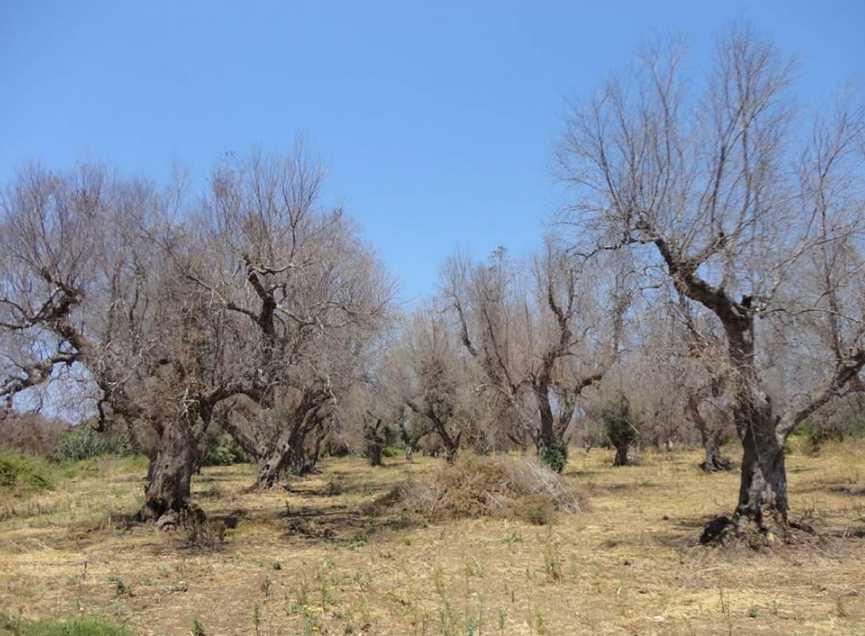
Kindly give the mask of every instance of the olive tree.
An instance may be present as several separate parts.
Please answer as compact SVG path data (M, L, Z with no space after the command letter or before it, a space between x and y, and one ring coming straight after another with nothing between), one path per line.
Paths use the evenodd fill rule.
M701 82L686 78L680 49L674 46L645 50L631 72L609 80L594 97L574 107L557 156L564 178L574 187L570 221L585 252L626 249L651 263L650 272L662 271L680 293L714 314L722 327L730 370L733 418L744 449L739 498L733 517L712 525L725 536L752 523L764 531L773 523L789 532L790 525L784 445L788 436L818 409L847 392L865 363L865 304L863 300L863 226L865 211L863 192L863 111L842 104L807 121L794 115L791 98L792 68L771 43L760 40L746 28L734 28L719 41L713 65ZM782 372L765 345L772 343L808 352L809 362L786 391L770 395L768 379Z
M505 397L544 460L561 471L566 460L567 437L583 391L601 380L618 355L625 317L631 301L627 271L613 267L606 270L567 250L551 238L545 241L543 251L533 259L529 280L521 279L517 268L501 253L497 253L490 264L473 264L462 258L452 258L445 270L445 296L456 314L460 338L465 348L484 372L485 381L482 387Z
M184 274L223 311L242 323L241 336L229 345L253 379L243 398L236 398L223 418L223 425L258 463L257 484L271 487L285 468L297 473L309 469L310 457L304 450L310 436L320 443L329 422L335 422L339 399L357 381L377 337L389 319L392 286L373 251L359 237L358 229L339 208L325 209L319 201L324 171L299 145L286 157L270 157L255 152L245 159L224 161L214 170L199 221L204 230L208 258L189 267Z
M134 434L144 427L152 441L147 447L150 458L142 518L153 519L188 508L191 477L198 465L201 440L218 403L237 391L244 380L221 354L229 329L210 309L206 299L186 286L170 255L181 251L185 258L195 258L197 242L192 232L172 220L179 199L177 190L161 192L148 183L121 178L100 166L84 166L63 175L36 166L23 171L2 195L2 277L0 297L0 323L9 372L0 385L6 397L51 380L61 368L72 369L92 387L90 396L99 429L112 419L124 422Z

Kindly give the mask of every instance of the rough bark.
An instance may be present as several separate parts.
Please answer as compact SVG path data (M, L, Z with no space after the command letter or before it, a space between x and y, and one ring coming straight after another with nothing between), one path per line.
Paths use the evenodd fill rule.
M181 513L189 508L191 495L191 480L199 464L198 445L182 430L183 426L176 423L166 427L159 441L159 445L150 460L145 491L145 501L137 516L143 521L156 521L167 513Z
M270 488L274 486L286 468L296 475L304 474L304 463L306 459L304 453L304 446L309 424L318 408L313 408L306 412L302 420L286 426L269 452L264 455L258 463L256 486L260 488Z
M786 525L789 508L788 502L784 447L779 444L774 432L773 421L752 420L742 439L744 449L739 497L736 514L750 518L761 528L766 526L765 514L773 514L774 520Z
M630 447L630 443L625 443L623 444L619 444L615 446L616 452L613 464L615 466L625 466L631 464L629 453Z

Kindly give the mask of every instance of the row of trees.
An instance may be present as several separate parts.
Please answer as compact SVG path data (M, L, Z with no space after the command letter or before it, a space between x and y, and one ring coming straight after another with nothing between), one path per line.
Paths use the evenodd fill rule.
M179 181L164 192L143 181L122 178L101 167L85 166L65 175L35 167L25 170L3 195L2 268L0 311L6 376L0 391L7 398L62 374L78 383L97 414L98 427L125 426L151 457L142 519L153 518L188 507L191 477L199 466L208 430L221 424L258 463L258 484L272 485L286 465L299 470L308 440L319 441L338 415L337 403L364 373L390 310L391 284L371 249L359 239L356 227L339 211L318 208L322 171L299 149L285 160L254 155L246 161L226 161L215 167L206 196L190 202Z
M797 113L789 92L793 67L770 44L739 27L720 40L711 70L701 82L688 77L677 45L644 49L633 68L613 78L571 111L555 160L572 200L535 255L515 259L502 247L480 262L458 252L442 264L439 291L409 316L398 316L392 304L393 284L343 212L318 205L323 172L300 148L285 159L259 156L217 164L203 198L187 197L181 179L165 190L88 165L66 175L31 167L9 186L2 199L0 326L6 369L0 395L10 398L63 373L88 387L100 424L126 425L152 454L142 518L152 518L188 506L190 485L208 429L226 430L258 464L258 486L272 486L284 470L307 471L334 432L364 440L379 460L387 427L398 431L409 450L433 438L451 462L464 445L483 453L534 446L542 461L561 471L574 437L593 443L592 426L603 423L619 463L626 463L637 429L659 445L700 439L706 471L729 469L720 444L734 432L742 442L741 489L733 522L789 525L784 443L796 428L865 389L861 376L865 354L865 115L847 99L807 117Z

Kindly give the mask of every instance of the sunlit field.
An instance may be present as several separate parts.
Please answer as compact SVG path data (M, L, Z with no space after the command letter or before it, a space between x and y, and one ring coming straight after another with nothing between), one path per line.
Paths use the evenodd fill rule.
M550 526L503 519L467 519L431 523L403 514L373 514L368 504L408 477L424 481L441 463L441 459L389 457L384 467L371 468L360 458L328 459L316 475L267 492L248 492L253 475L250 465L208 468L195 478L194 494L211 521L194 537L189 531L159 532L153 526L128 524L125 517L140 504L145 463L127 459L90 461L59 480L51 492L0 499L0 607L7 622L94 615L140 634L371 634L772 633L865 633L865 444L826 445L817 458L795 453L789 457L791 497L796 516L810 522L823 538L816 545L778 546L755 552L745 547L709 548L697 545L702 525L713 515L729 511L736 499L738 473L706 475L697 470L698 452L646 453L638 466L612 468L610 450L572 451L565 479L579 486L588 498L588 510L573 514L558 513Z

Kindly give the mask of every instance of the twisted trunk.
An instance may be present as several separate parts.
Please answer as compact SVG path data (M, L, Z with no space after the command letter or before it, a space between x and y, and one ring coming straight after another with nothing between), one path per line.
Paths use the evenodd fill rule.
M784 449L776 428L780 419L774 412L772 401L762 386L754 363L753 315L747 311L744 316L724 323L727 334L730 358L736 371L735 400L733 411L734 422L744 449L739 497L735 517L744 517L754 522L761 530L765 527L764 520L769 515L786 525L788 508Z
M143 521L155 521L167 513L180 513L188 509L190 504L192 476L197 469L200 460L197 440L186 429L184 423L174 422L164 428L157 448L150 459L145 490L145 501L138 513L138 518Z
M305 401L298 410L303 413L302 418L294 417L280 433L275 442L267 452L261 454L258 464L256 486L262 488L270 488L274 486L283 472L287 468L294 474L299 475L308 472L309 465L304 449L307 435L317 423L315 419L319 408L318 404L304 409L307 405Z
M771 514L774 521L786 525L789 508L787 494L787 486L784 448L777 440L772 419L764 419L767 413L762 413L751 420L742 440L744 450L741 472L741 480L736 515L746 517L756 523L759 528L766 528L766 515Z

